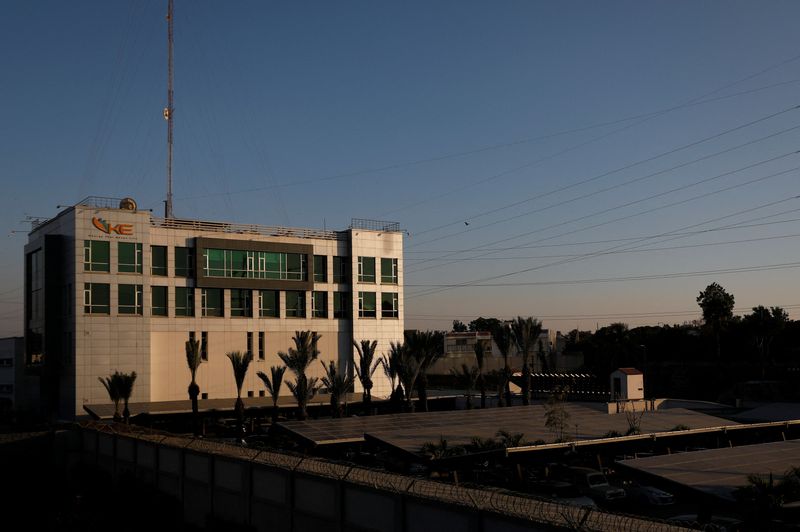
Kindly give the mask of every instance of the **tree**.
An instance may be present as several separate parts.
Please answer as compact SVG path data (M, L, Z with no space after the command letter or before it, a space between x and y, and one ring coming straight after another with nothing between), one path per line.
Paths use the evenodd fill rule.
M452 331L457 333L462 332L467 332L469 327L459 320L453 320L453 321Z
M492 329L492 337L504 361L504 365L502 377L506 379L503 385L505 393L507 406L512 406L512 400L509 382L511 374L511 369L508 362L508 358L513 340L510 325L507 323L503 323Z
M443 334L439 332L429 331L407 331L405 337L405 342L407 350L415 358L418 368L418 373L417 386L419 397L419 402L423 411L428 412L427 393L427 372L436 361L443 356ZM407 395L410 390L406 390Z
M716 283L713 283L707 286L705 290L700 292L696 300L702 311L703 317L705 324L711 328L714 334L716 347L716 354L718 360L721 356L721 351L720 334L725 325L733 316L733 311L735 300L733 295L726 292L722 286Z
M486 409L486 380L483 369L484 365L485 347L482 341L478 340L473 347L477 364L477 384L481 394L481 408Z
M494 332L497 328L502 326L503 322L496 318L487 318L479 317L469 323L469 330L477 332Z
M522 357L523 364L522 369L522 387L523 405L530 405L531 375L531 370L529 365L530 357L534 346L542 330L541 322L531 317L526 318L518 317L511 324L512 335L517 348Z
M307 405L320 388L316 377L310 379L306 378L306 372L311 363L318 358L320 353L317 348L318 342L321 336L315 332L309 331L297 331L292 339L295 344L294 348L289 348L288 352L279 352L278 355L287 367L295 376L295 382L285 382L295 397L298 405L298 419L305 420L307 416Z
M363 404L365 413L369 416L371 405L371 390L373 386L373 382L372 377L377 367L381 364L380 360L374 360L377 345L377 341L362 340L360 344L353 339L352 343L358 353L359 358L358 363L354 365L356 373L364 391L363 394Z
M398 381L400 360L398 360L399 352L393 348L389 354L382 355L379 361L386 377L390 380L391 386L390 402L396 412L400 410L403 398L402 384Z
M461 385L465 388L466 406L467 409L472 409L472 397L474 388L479 375L479 371L477 367L473 366L467 366L466 364L462 364L460 369L453 368L451 371L452 375L456 378L457 384Z
M402 388L405 401L405 408L407 412L414 412L413 397L413 391L415 383L420 372L420 366L416 359L410 351L405 343L400 343L390 342L389 362L395 366L397 375Z
M570 415L565 406L566 394L562 389L550 395L545 406L545 426L556 435L558 442L563 441L564 434L568 426Z
M200 434L199 424L198 397L200 393L200 389L196 382L196 374L198 369L203 361L201 354L200 342L191 338L185 344L187 364L191 374L191 382L188 388L188 393L191 401L192 409L192 418L193 432L196 437Z
M119 390L119 394L124 404L123 415L124 421L127 425L130 420L129 402L137 376L136 372L134 371L129 374L124 373L120 373Z
M252 352L243 353L239 351L233 351L226 354L231 362L234 375L235 383L237 390L237 398L235 404L235 411L237 419L237 435L243 443L244 425L244 403L241 397L241 391L249 366L253 359Z
M327 390L330 395L330 400L332 416L337 418L342 417L343 412L342 403L342 399L351 388L354 382L354 376L348 375L347 369L338 372L334 361L329 361L328 365L321 361L325 374L321 379L322 384Z
M286 366L271 366L270 371L271 377L260 371L256 374L263 382L272 399L273 404L272 417L272 421L274 424L277 420L279 415L278 400L283 382L283 378L286 370Z
M771 360L770 351L770 347L775 337L779 335L789 321L788 314L780 307L775 307L767 308L763 306L753 307L752 313L744 316L742 322L746 329L753 337L753 341L756 348L761 369L761 377L764 378L766 366Z
M121 399L120 388L120 372L115 372L114 374L108 377L98 377L98 380L102 383L115 407L113 419L116 422L122 421L122 417L119 410L119 404Z

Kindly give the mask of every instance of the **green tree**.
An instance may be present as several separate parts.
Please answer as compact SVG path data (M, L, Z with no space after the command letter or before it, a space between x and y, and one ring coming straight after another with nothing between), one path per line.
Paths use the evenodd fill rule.
M427 373L431 366L444 355L443 348L444 338L442 333L431 331L407 331L405 337L405 342L407 350L416 359L418 370L417 388L419 396L419 401L422 411L428 412L427 393Z
M400 356L399 350L393 349L387 354L382 355L379 361L385 376L390 380L391 386L390 402L394 411L400 411L403 399L402 385L399 381L399 367L400 363L397 357Z
M114 421L118 422L122 420L122 417L119 410L119 404L121 400L120 385L120 378L121 374L116 371L113 375L106 377L98 377L98 380L102 383L115 407L113 418Z
M457 385L463 386L465 390L466 404L466 409L472 409L472 397L476 382L479 376L479 371L477 367L473 366L468 366L463 363L459 369L454 368L450 370L452 374L456 379Z
M509 382L512 373L508 359L512 345L513 338L511 329L509 323L499 323L491 332L494 342L497 346L500 353L504 361L504 368L501 377L505 379L503 386L505 392L506 406L513 406Z
M414 412L413 393L414 386L420 372L420 365L405 343L400 343L390 342L389 363L395 366L398 379L400 383L398 387L402 386L405 403L405 410L408 412Z
M566 394L562 389L550 395L545 405L545 426L556 435L556 441L563 441L565 432L568 427L570 413L565 409Z
M481 395L481 408L486 409L486 378L484 374L484 369L485 347L483 341L477 340L473 347L473 348L477 364L477 385Z
M196 340L188 340L185 344L185 348L187 364L191 375L191 381L188 389L188 393L191 401L192 411L192 420L193 432L196 437L200 434L198 399L200 393L200 389L196 382L196 374L203 360L201 355L200 342Z
M311 363L319 357L318 342L321 336L315 332L309 331L297 331L292 339L295 345L286 352L278 352L279 356L286 366L295 376L295 382L285 382L295 397L298 405L298 419L303 420L307 418L307 404L316 394L320 387L316 377L310 379L306 377L306 372Z
M530 405L531 376L530 356L542 330L542 325L540 321L530 317L525 318L521 317L517 317L511 324L512 335L518 351L522 357L522 387L523 405Z
M785 310L780 307L775 307L767 308L763 306L759 306L752 309L752 313L744 316L742 322L746 329L753 337L753 342L756 348L760 367L762 380L765 376L767 364L771 362L770 347L773 341L783 330L789 321L788 315Z
M235 412L237 420L237 435L241 442L243 442L244 428L244 403L241 397L241 391L249 366L253 359L252 352L243 353L239 351L233 351L226 354L231 363L237 390L237 398L235 404Z
M455 332L467 332L469 327L459 320L454 320L453 322L452 331Z
M343 411L342 400L354 384L354 377L348 374L347 370L341 371L337 371L336 365L334 361L329 361L328 365L321 361L325 374L321 379L323 385L330 395L330 400L332 416L338 418L342 417Z
M375 360L375 353L377 346L377 341L362 340L359 345L354 339L352 343L358 354L358 362L354 364L356 373L364 391L363 394L363 405L365 414L369 415L371 407L371 390L373 387L373 382L372 377L377 368L381 364L380 360Z
M716 347L716 353L717 359L721 358L721 344L720 335L725 325L733 316L733 310L735 302L734 296L725 291L723 287L716 283L712 283L700 292L696 300L702 311L704 321L706 325L710 327L714 335Z
M257 375L263 382L272 399L273 406L272 413L272 422L274 423L278 420L279 412L278 401L283 382L284 375L286 370L286 366L271 366L270 370L271 376L266 375L264 372L258 371Z
M137 373L134 371L129 374L123 373L120 374L119 389L120 396L124 404L123 415L124 421L127 425L130 421L129 400L133 391L133 387L137 377Z

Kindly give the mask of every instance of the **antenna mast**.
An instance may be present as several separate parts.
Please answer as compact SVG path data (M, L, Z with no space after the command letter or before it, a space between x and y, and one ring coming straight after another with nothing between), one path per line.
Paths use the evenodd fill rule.
M167 122L167 195L165 203L165 218L173 218L172 172L173 152L173 116L174 112L173 103L173 22L174 18L173 9L173 0L168 0L168 12L167 16L168 30L168 89L167 96L168 100L167 105L163 112L164 117Z

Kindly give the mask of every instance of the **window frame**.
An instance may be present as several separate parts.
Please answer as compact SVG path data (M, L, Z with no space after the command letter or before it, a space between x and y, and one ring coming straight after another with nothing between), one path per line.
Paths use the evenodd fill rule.
M318 255L314 254L313 257L313 265L314 273L313 278L314 282L324 283L328 283L327 260L327 255ZM321 264L321 268L317 267Z
M285 308L286 318L306 318L307 314L306 303L306 291L297 291L287 290L285 293ZM290 306L290 296L293 300L301 304L296 308Z
M312 309L311 318L317 318L328 319L328 295L327 291L312 291Z
M151 316L168 317L168 303L169 291L167 286L151 285ZM163 292L164 303L163 307L161 306L156 306L155 301L155 296L157 292ZM156 312L156 309L163 309L163 313L159 312Z
M175 286L175 317L196 317L195 295L195 291L193 287L189 287ZM182 291L186 289L186 297L184 298L179 297L179 291Z
M168 276L168 246L156 245L151 245L151 276ZM163 254L163 266L161 263L162 252ZM158 265L157 262L157 257L158 259Z
M381 284L389 284L396 285L399 283L398 270L398 258L381 258ZM388 262L389 272L387 276L385 273L386 265Z
M381 295L381 319L399 319L399 294L395 292L383 292ZM387 305L387 296L391 296L388 302L390 306L387 311L386 303Z
M231 301L230 316L233 317L245 317L249 318L253 316L252 294L252 290L248 289L238 289L234 288L230 290ZM237 300L238 306L234 304L235 295ZM243 298L240 296L246 296Z
M118 315L128 315L143 316L143 285L139 284L132 284L122 283L117 285L118 287ZM133 302L123 304L123 290L127 291L132 288ZM125 294L126 299L132 294Z
M110 315L110 283L84 283L84 314L97 314ZM102 288L105 288L105 303L97 303L97 296L103 295L99 293L94 293L97 288L98 292L102 292Z
M377 318L377 303L376 292L366 291L358 291L358 318L364 318L373 319ZM372 310L368 309L367 306L368 299L372 299Z
M224 289L220 288L201 288L201 317L225 317L224 306ZM219 294L219 301L220 307L210 307L208 304L209 295L213 293Z
M363 283L376 283L376 270L375 257L362 256L358 256L358 282ZM366 270L371 270L371 273L370 273ZM372 265L368 268L366 267Z
M117 251L117 269L118 273L124 273L143 274L143 247L142 243L128 242L118 242ZM122 262L123 258L123 249L126 256L132 251L133 253L133 262ZM132 246L132 250L127 249Z
M94 240L86 239L84 242L84 271L110 273L110 242L105 240ZM105 248L105 262L100 262L96 256L102 248Z

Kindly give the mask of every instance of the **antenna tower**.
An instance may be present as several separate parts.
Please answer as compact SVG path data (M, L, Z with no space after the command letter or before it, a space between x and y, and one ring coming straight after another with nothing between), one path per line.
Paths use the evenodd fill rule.
M168 12L167 16L168 34L168 79L167 106L163 111L163 115L167 123L167 195L165 203L165 218L173 218L172 170L173 154L173 116L174 112L173 101L173 24L174 18L173 7L173 0L168 0Z

